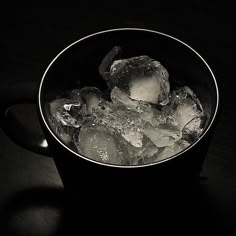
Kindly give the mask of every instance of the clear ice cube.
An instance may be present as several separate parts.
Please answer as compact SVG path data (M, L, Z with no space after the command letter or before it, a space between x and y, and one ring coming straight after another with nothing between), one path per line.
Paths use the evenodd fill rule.
M112 89L111 94L111 99L114 104L126 106L128 109L132 109L138 111L138 112L142 112L150 109L151 107L151 105L149 103L141 101L136 101L138 100L131 99L129 95L120 89L116 86Z
M144 136L143 140L143 144L142 147L135 147L133 146L129 143L125 141L123 146L122 147L123 153L127 156L128 156L129 161L129 165L138 165L151 163L157 159L157 153L159 152L159 148L151 142L148 138Z
M204 121L204 117L197 117L193 119L190 122L185 125L182 131L184 139L190 141L188 142L192 142L194 141L199 137L203 130L202 124Z
M184 126L183 131L184 134L190 134L194 132L199 133L204 129L200 128L201 127L202 119L201 117L196 117L193 119L188 123Z
M203 109L200 102L197 98L196 96L190 88L186 86L185 86L174 92L174 95L172 99L172 104L175 108L175 115L174 113L176 123L180 130L181 130L191 121L196 118L203 118L204 114ZM199 124L198 128L200 128L200 122L194 122L195 124L195 129L197 124Z
M160 125L157 127L152 126L150 123L148 125L147 123L143 131L144 136L145 135L158 147L162 147L169 146L173 145L176 141L180 140L182 136L182 134L179 129L176 128L176 127L165 124L166 125Z
M144 124L142 119L138 116L138 112L134 111L123 106L118 106L113 104L113 103L108 102L104 102L99 105L100 108L96 109L95 110L93 114L95 115L94 123L100 124L105 126L112 130L113 130L134 146L137 147L141 147L142 145L142 141L143 135L141 131Z
M167 105L163 107L161 111L161 123L163 124L167 124L173 126L177 126L177 123L175 115L175 110L172 105Z
M148 56L144 55L145 56L134 57L127 59L115 60L112 64L110 68L110 83L112 87L117 86L128 94L131 98L135 100L149 102L149 103L165 105L169 102L169 94L170 90L169 79L169 75L167 71L161 64L161 63L153 59Z
M73 143L72 137L74 132L76 128L71 126L65 126L60 123L62 122L58 122L58 120L54 118L56 117L51 116L48 118L50 126L56 135L67 145L71 147L73 147L74 144Z
M161 124L165 123L165 121L163 119L162 112L159 110L155 108L149 108L144 111L140 112L140 116L142 120L146 123L150 123L152 126L157 127Z
M166 146L158 155L157 159L158 161L163 160L176 154L187 148L189 145L190 147L190 143L186 141L181 139L182 140L180 140L176 142L172 145L170 146Z
M72 138L74 131L81 126L84 120L84 114L83 116L84 111L83 106L80 102L69 99L63 98L59 99L56 99L52 101L48 104L48 108L49 112L48 117L49 124L52 129L57 136L67 145L71 147L73 147L74 146Z
M89 158L103 163L118 164L118 165L127 163L122 151L121 152L120 147L119 136L110 133L108 129L104 126L96 124L92 122L88 122L81 127L78 131L74 133L73 137L75 145L78 150L78 152Z
M63 126L68 126L76 128L80 127L82 125L81 120L81 119L78 119L78 113L82 113L83 113L82 104L79 102L64 98L60 98L62 99L57 99L50 102L48 108L49 106L49 110L50 114L54 119L57 123ZM72 115L73 112L75 116ZM82 118L82 114L81 114L81 118Z
M195 104L190 101L183 104L178 105L175 112L175 117L177 124L177 125L181 131L191 120L192 120L200 115L195 109Z
M100 90L89 86L79 90L72 90L70 99L63 98L52 101L49 105L50 114L49 121L53 130L60 138L63 142L84 155L97 161L113 164L124 165L139 165L151 163L174 155L189 146L200 134L203 130L201 126L202 122L203 111L200 102L190 88L186 87L181 88L173 92L171 98L170 103L159 110L154 106L146 102L132 99L126 92L115 86L111 92L111 101L103 100Z
M85 87L81 89L76 89L69 92L69 98L62 98L56 99L52 101L48 104L49 111L50 121L52 127L58 126L62 126L61 128L57 128L57 134L59 130L64 130L63 126L77 128L81 127L84 122L91 119L92 117L93 110L97 108L99 103L101 102L101 91L94 87ZM59 136L62 136L61 132Z
M69 97L74 100L86 104L87 113L90 114L91 114L101 101L102 99L102 93L98 88L94 87L84 87L81 89L77 89L73 90L69 93Z
M157 160L158 154L160 149L152 142L150 140L146 142L142 151L139 157L140 157L139 162L138 160L138 164L147 164L155 162Z
M117 87L116 86L112 89L111 94L111 99L113 103L114 104L120 106L124 106L129 109L131 109L140 114L136 114L139 115L141 119L145 122L148 122L155 126L157 126L161 123L163 123L163 117L161 111L157 109L152 107L149 103L141 101L134 100L129 97L126 93Z

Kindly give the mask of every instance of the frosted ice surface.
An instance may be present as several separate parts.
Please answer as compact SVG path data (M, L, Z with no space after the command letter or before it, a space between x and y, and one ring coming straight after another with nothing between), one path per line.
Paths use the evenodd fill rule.
M205 117L197 117L193 119L190 122L185 125L182 131L184 139L190 141L188 142L192 142L194 141L199 137L203 130L202 126L203 120L204 122Z
M81 103L68 99L62 98L60 99L56 99L49 103L49 109L50 113L56 121L60 124L65 126L69 126L77 128L81 125L79 120L72 116L70 113L73 109L80 110L81 106Z
M172 99L172 104L175 108L175 113L174 115L176 123L180 130L181 130L190 122L196 118L203 118L204 112L203 114L203 109L200 102L197 98L196 96L190 88L186 86L185 86L174 92L174 95ZM195 120L194 125L195 129L199 128L200 130L200 126L201 122L199 122L199 119L197 123L196 120Z
M126 164L131 165L136 165L152 163L153 161L157 160L157 155L156 155L159 151L159 149L151 140L144 136L143 139L143 143L142 147L136 147L132 145L124 139L122 138L118 141L120 141L120 145L119 149L123 154L123 156L127 159L124 159Z
M102 95L101 91L98 88L94 87L83 87L79 92L79 93L81 97L85 102L86 104L87 111L90 115L93 111L93 110L97 108L99 103L100 103L102 99L101 100Z
M160 160L162 160L172 156L178 153L183 150L189 146L190 146L190 143L184 140L180 140L174 143L174 144L170 146L166 146L158 155L157 159Z
M175 116L177 124L180 130L181 130L192 120L197 117L201 116L201 114L197 111L196 106L192 101L186 101L186 103L178 105L175 112Z
M49 124L53 130L61 140L67 144L72 144L72 137L73 133L77 128L81 127L86 120L91 119L91 114L93 110L97 107L100 101L101 93L97 88L91 87L86 87L82 89L71 90L69 94L69 98L62 98L56 99L52 101L48 104L49 116Z
M149 103L141 101L138 101L130 98L130 96L128 96L128 94L123 91L116 86L112 89L111 94L111 99L115 105L116 104L126 106L127 108L132 109L138 112L142 112L143 111L148 110L152 107L151 106Z
M170 146L174 144L177 141L181 139L182 135L179 129L176 129L178 128L165 124L167 125L160 125L157 127L152 126L151 124L147 124L143 132L157 147L161 147Z
M155 108L152 108L152 107L149 103L141 101L134 100L130 98L127 94L117 87L116 86L112 89L111 94L111 99L113 102L113 103L118 105L119 106L124 106L129 109L131 109L138 113L137 115L141 117L141 119L154 125L157 126L161 123L163 122L163 117L161 111Z
M79 152L87 157L97 161L105 163L120 164L125 164L125 159L123 153L120 149L119 144L120 146L119 137L109 132L109 130L105 127L101 125L98 125L92 122L88 122L81 127L80 131L75 133L73 139L74 137L74 142Z
M101 101L102 99L102 93L98 88L94 87L84 87L81 89L77 89L70 91L69 96L70 98L83 104L86 104L86 110L88 114L91 114Z
M72 138L74 131L75 128L70 126L63 126L60 122L59 124L58 120L51 116L47 119L49 119L50 126L56 135L66 144L70 146L73 142Z
M169 79L169 75L167 71L161 64L161 63L149 57L150 56L142 55L144 56L134 57L127 59L117 60L112 63L110 70L110 82L114 88L115 85L129 94L131 98L135 100L139 100L149 102L155 104L159 104L164 105L169 102L169 94L170 90Z
M196 117L193 119L188 123L184 126L183 131L184 134L190 134L196 132L194 133L199 133L204 129L199 127L201 127L202 119L201 117Z
M95 109L94 113L95 117L94 121L95 123L103 125L111 129L115 132L121 135L126 141L130 142L133 146L137 147L141 147L142 145L142 141L143 135L141 131L144 124L143 120L138 116L138 112L131 110L130 110L123 106L117 106L109 102L104 102L100 104L100 108L96 109Z
M161 123L163 124L167 124L173 126L177 126L177 123L175 115L175 110L172 105L167 105L163 107L161 111Z
M100 90L89 86L79 90L73 90L70 97L74 99L57 99L49 103L49 109L51 114L50 121L52 128L61 139L67 144L71 144L75 145L78 151L92 159L106 163L119 164L125 163L131 165L147 164L175 154L181 151L197 138L202 131L201 127L203 111L200 103L190 88L184 87L172 93L171 100L169 104L165 106L160 110L146 102L134 100L125 92L115 86L111 92L111 101L107 101L102 98ZM71 138L74 133L74 139Z
M50 126L57 136L66 144L70 146L73 146L73 142L72 138L74 130L82 125L83 120L84 118L84 114L83 116L84 111L83 107L80 102L69 99L61 98L62 99L58 99L54 100L48 104L48 109L49 111L48 118Z
M150 123L152 126L157 127L161 124L165 123L164 118L163 120L162 112L160 110L153 108L149 108L149 109L142 112L140 114L141 119L146 123Z

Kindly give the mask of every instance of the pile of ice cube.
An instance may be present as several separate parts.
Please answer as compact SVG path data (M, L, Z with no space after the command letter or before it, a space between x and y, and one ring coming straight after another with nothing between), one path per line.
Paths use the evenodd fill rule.
M204 118L204 112L199 100L191 89L187 85L170 92L169 76L168 72L158 61L154 60L148 56L141 56L120 60L114 60L109 69L109 77L106 77L109 89L110 99L105 99L102 91L94 87L85 87L70 91L69 96L54 100L49 103L49 122L52 129L59 138L67 145L74 150L87 157L96 161L106 163L118 165L141 165L159 161L174 155L186 148L197 139L203 130L202 125Z

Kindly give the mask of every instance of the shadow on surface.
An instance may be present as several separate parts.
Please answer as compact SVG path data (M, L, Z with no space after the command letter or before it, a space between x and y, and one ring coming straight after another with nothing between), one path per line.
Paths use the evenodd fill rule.
M120 192L111 190L107 191L100 190L90 191L83 195L79 195L67 193L66 196L72 196L65 209L64 216L64 230L70 230L77 233L85 231L89 234L94 231L110 235L114 233L118 234L127 235L141 234L142 235L156 235L159 233L181 233L181 235L192 235L192 233L225 233L226 229L222 225L222 217L221 213L217 211L217 207L210 197L209 197L204 189L204 184L197 183L190 186L169 186L161 187L157 186L151 190L143 188L139 191L132 189Z
M160 232L168 233L172 232L191 235L193 233L221 233L226 232L222 226L220 213L216 211L217 208L206 193L202 184L198 184L184 189L180 187L160 189L156 188L155 191L136 192L130 191L120 193L112 191L107 191L95 189L80 194L59 188L42 187L29 189L19 192L9 199L2 212L1 219L2 229L5 235L19 236L24 235L42 236L49 235L68 235L71 233L74 235L88 235L93 232L105 234L121 233L125 235L132 233L140 233L147 235L155 235Z
M59 226L62 219L63 212L64 206L64 192L63 188L43 187L37 187L23 190L13 195L6 203L4 208L2 209L0 218L1 230L4 236L13 235L11 236L32 235L37 236L52 235L56 235Z

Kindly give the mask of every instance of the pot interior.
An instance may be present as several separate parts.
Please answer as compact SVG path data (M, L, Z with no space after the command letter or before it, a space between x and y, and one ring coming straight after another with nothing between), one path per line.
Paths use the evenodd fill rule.
M204 110L207 115L205 126L206 131L217 109L218 95L217 86L212 73L208 66L200 56L183 43L173 38L163 34L150 31L129 29L107 31L90 36L76 42L61 53L48 68L45 74L41 85L40 96L40 103L44 117L47 123L47 113L46 111L47 103L66 91L87 86L94 86L102 90L106 89L107 85L98 72L98 68L103 58L116 44L122 48L122 58L126 58L143 55L147 55L158 61L168 70L171 87L178 86L189 86L194 92L200 100Z

